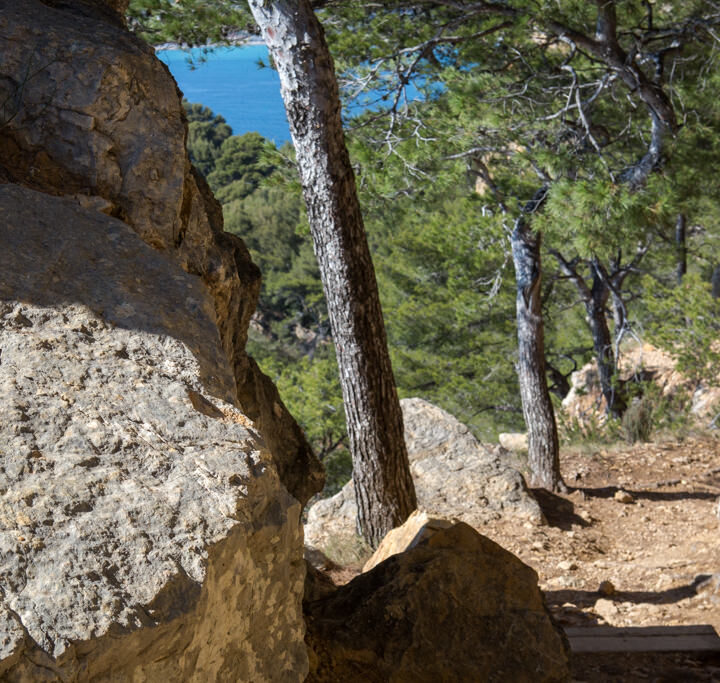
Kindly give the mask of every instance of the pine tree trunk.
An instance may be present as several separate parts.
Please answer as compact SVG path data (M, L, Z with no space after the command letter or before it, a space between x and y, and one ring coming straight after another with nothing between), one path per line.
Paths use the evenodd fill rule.
M333 64L322 29L307 0L249 1L250 8L260 28L280 76L282 93L293 139L315 249L327 304L340 371L358 511L358 531L375 547L389 530L402 523L416 507L416 498L405 446L402 417L393 377L376 281L357 196L355 181L343 135L338 91Z
M675 237L677 261L676 274L678 285L682 283L682 280L687 271L687 256L686 233L686 216L682 213L678 215L676 223Z
M614 291L612 294L612 300L613 329L615 336L615 347L618 348L626 331L626 311L624 302Z
M585 300L585 306L588 317L597 365L602 393L605 398L608 411L614 418L622 415L626 406L615 380L617 368L611 335L608 324L606 308L610 292L608 287L596 263L591 262L591 271L593 279L590 298Z
M516 274L517 295L516 300L518 344L518 361L517 368L523 412L528 432L528 456L534 484L551 491L566 491L560 472L558 436L554 412L547 384L544 345L544 329L540 294L541 274L540 245L541 237L530 229L524 215L517 219L511 238L513 258ZM544 192L526 207L525 214L534 211L544 198Z

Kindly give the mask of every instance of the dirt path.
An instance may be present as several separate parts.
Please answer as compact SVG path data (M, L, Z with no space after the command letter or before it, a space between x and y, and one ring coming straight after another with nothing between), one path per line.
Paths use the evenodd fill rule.
M718 507L720 492L720 440L709 435L677 441L589 452L567 451L560 456L565 480L574 489L569 495L553 495L543 491L535 491L548 520L548 526L500 524L480 530L536 569L549 606L557 620L564 626L603 624L615 626L682 625L711 624L720 634L720 553ZM716 657L660 656L589 656L577 657L575 675L578 680L596 681L665 680L720 680L720 659Z

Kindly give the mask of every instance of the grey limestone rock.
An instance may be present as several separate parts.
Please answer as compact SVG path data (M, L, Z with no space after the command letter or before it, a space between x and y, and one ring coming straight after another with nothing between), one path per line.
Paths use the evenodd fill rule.
M468 524L479 528L490 521L503 517L543 523L543 515L537 502L529 491L521 473L510 465L511 456L505 451L480 444L467 427L447 412L419 398L401 400L408 452L419 508L433 517L462 520ZM356 507L352 480L340 492L331 498L318 501L309 510L305 531L307 543L319 548L327 548L330 540L355 535Z
M248 325L259 295L260 275L241 239L223 232L222 212L202 177L192 168L185 147L187 128L179 91L166 66L156 57L151 47L125 29L116 12L128 4L123 0L0 0L0 103L0 181L12 182L55 195L70 195L126 222L146 243L170 255L186 272L199 276L211 294L221 341L236 383L236 400L261 430L288 490L303 503L322 486L322 468L271 383L245 353Z
M216 326L216 307L201 280L184 272L169 256L148 246L126 224L68 198L58 198L14 185L0 185L0 578L0 679L9 681L164 680L302 680L307 668L301 605L304 576L299 502L287 492L254 424L232 404L236 383Z

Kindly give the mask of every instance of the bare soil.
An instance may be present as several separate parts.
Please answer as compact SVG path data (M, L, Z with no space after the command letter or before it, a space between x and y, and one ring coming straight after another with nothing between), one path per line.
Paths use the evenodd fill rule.
M536 569L549 609L562 626L604 625L625 626L712 625L720 634L720 555L718 505L720 494L720 438L709 433L654 443L608 447L566 449L561 454L561 470L570 490L567 494L551 494L543 490L534 491L549 524L542 526L507 521L495 523L479 530ZM573 679L586 682L635 681L720 681L720 653L698 654L633 654L573 655ZM338 584L347 581L357 572L345 567L332 577Z
M720 634L720 555L718 505L720 494L720 439L708 434L677 440L593 450L568 449L561 453L561 469L571 492L558 496L539 489L534 491L548 521L548 526L498 524L481 531L536 569L548 606L556 619L563 626L603 625L622 626L712 625ZM720 681L720 657L716 655L603 655L575 655L572 668L576 681Z

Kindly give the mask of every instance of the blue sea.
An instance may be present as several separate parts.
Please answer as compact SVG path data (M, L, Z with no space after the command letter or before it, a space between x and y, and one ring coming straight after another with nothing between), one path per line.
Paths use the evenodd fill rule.
M265 45L249 45L247 46L218 48L206 54L200 48L187 51L176 49L158 50L158 57L167 65L187 100L205 105L215 113L223 116L236 135L255 131L279 145L291 139L282 99L278 74L271 68L258 66L258 61L268 64L268 53ZM187 63L190 56L194 64Z
M191 50L163 49L157 51L157 55L168 67L188 101L205 105L215 113L223 116L232 129L234 134L241 135L248 132L258 132L279 146L291 139L280 90L279 76L276 71L259 63L268 64L268 49L263 45L246 45L218 48L208 51L202 48L195 48ZM345 103L352 115L382 106L381 93L377 90L372 92L349 104ZM405 93L410 100L419 99L423 96L413 84L408 84Z

